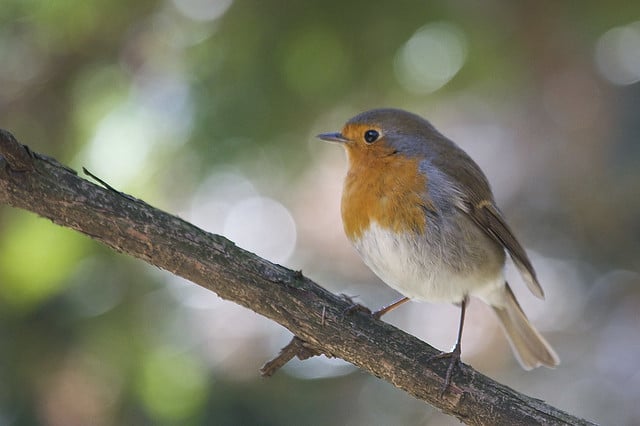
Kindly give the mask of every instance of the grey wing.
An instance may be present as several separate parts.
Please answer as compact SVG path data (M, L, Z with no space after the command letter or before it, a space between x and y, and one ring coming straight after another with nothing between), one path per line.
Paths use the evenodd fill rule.
M421 166L422 170L427 173L434 183L441 185L440 191L446 194L457 193L458 199L454 202L456 207L469 216L473 222L491 238L504 247L512 259L532 293L540 298L544 298L544 293L537 279L535 271L524 249L517 240L495 205L488 180L477 164L462 150L445 137L441 137L436 146L436 154L431 161L437 167L430 167L430 161L425 161ZM449 177L444 179L442 174Z
M520 244L496 207L491 201L485 200L475 204L469 203L465 203L462 209L485 233L498 242L506 249L522 276L528 287L535 296L544 299L544 292L537 279L535 271L524 249Z

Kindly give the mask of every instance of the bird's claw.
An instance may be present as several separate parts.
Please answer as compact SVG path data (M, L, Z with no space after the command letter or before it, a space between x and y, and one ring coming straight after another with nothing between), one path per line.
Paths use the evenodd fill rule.
M357 312L361 312L372 316L372 311L365 306L354 301L352 297L343 293L339 295L341 298L350 303L350 306L343 310L343 316L347 316L352 315Z
M446 371L444 384L441 390L440 397L442 398L448 389L451 384L451 379L452 379L455 368L461 364L461 350L459 345L456 345L453 351L449 352L445 352L429 357L428 362L436 360L448 358L450 359L449 364Z
M343 315L348 316L348 315L352 315L357 312L361 312L366 314L369 315L374 315L370 309L365 306L358 303L354 303L348 307L343 311Z

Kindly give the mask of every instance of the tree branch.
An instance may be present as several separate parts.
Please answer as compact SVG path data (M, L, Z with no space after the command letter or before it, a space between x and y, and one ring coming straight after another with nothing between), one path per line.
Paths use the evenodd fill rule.
M35 153L17 142L9 132L0 131L0 202L36 213L62 226L74 229L91 237L118 251L140 259L185 278L216 293L221 297L246 307L288 328L296 336L274 360L263 367L263 374L271 374L294 356L305 358L321 353L341 358L415 396L469 424L487 425L504 424L591 424L535 399L519 393L490 379L464 364L457 371L447 392L440 397L448 362L428 362L429 357L438 353L433 347L394 327L362 313L344 315L350 302L325 290L300 273L269 262L236 246L224 237L206 232L185 221L120 192L101 187L81 178L72 170L45 156Z

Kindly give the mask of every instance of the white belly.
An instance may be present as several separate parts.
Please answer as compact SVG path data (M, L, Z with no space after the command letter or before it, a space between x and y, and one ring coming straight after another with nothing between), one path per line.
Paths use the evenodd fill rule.
M408 234L397 235L373 222L369 228L354 245L368 267L382 280L388 285L409 298L432 302L446 302L459 303L468 295L474 295L483 298L497 288L501 288L505 282L503 274L504 253L493 250L484 250L482 243L473 248L471 253L449 248L445 243L447 236L437 235L415 237ZM483 238L484 235L472 235L471 238ZM425 243L429 237L432 244ZM459 236L450 235L453 239Z

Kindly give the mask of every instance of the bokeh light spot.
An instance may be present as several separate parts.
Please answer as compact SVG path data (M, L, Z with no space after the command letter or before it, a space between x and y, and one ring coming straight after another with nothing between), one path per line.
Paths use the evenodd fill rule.
M224 226L224 235L234 241L237 245L271 261L277 263L284 263L294 251L296 240L296 230L295 223L288 209L273 199L262 197L252 197L244 200L235 205L228 214Z
M154 124L148 116L133 108L124 106L117 109L105 117L97 127L95 135L85 148L86 164L87 168L99 176L108 176L110 184L122 188L141 175L151 150L154 133Z
M172 0L172 2L181 13L188 18L197 21L212 21L222 16L232 4L232 0Z
M84 255L86 239L73 231L52 225L49 221L30 215L21 215L14 218L11 225L6 225L3 232L4 236L0 250L3 255L0 259L0 300L19 310L27 310L63 290L70 282L63 280L70 274Z
M457 26L444 22L439 22L426 25L420 28L406 43L398 52L394 61L396 75L401 85L407 90L418 93L429 93L437 90L449 82L461 69L466 59L467 53L467 43L465 35Z
M611 29L603 34L596 43L595 54L595 59L598 70L603 77L612 83L619 85L629 85L640 81L640 21L638 21L623 27L616 27Z

